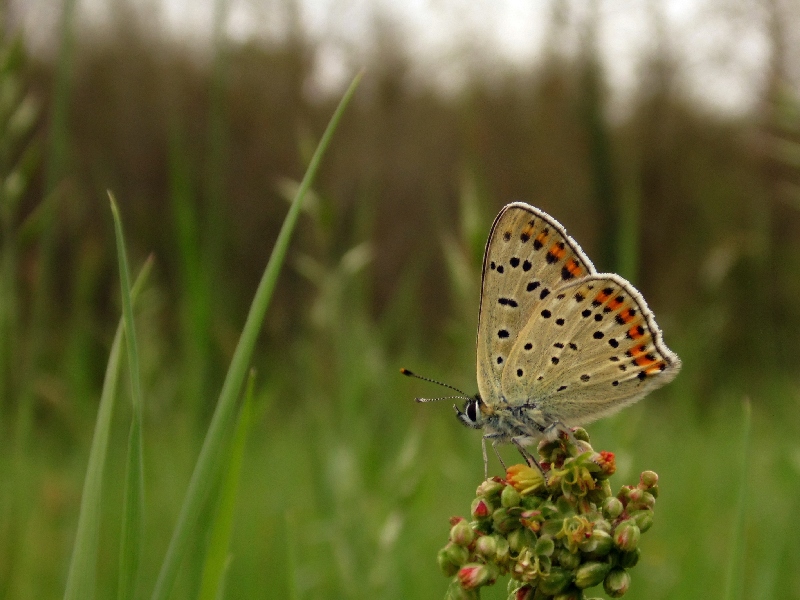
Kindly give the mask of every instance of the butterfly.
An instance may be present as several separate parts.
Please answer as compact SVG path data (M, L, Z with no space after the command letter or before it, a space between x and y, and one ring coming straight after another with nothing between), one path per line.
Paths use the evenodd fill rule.
M569 428L586 424L615 413L672 380L680 370L681 360L663 343L662 334L648 305L634 286L618 274L598 273L579 245L556 219L539 209L520 201L506 205L494 220L484 254L477 345L477 371L478 395L467 399L462 409L454 406L459 420L467 426L484 431L482 442L485 469L488 473L487 440L497 453L496 444L513 443L530 463L536 461L524 448L545 438L555 438L561 431L571 435Z

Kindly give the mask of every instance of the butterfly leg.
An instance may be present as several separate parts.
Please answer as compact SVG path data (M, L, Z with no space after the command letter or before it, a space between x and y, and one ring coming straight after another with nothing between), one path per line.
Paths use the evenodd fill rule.
M486 444L485 444L487 436L482 436L482 451L484 466L484 479L488 479L488 457L486 448Z
M522 445L521 440L526 439L526 436L518 436L520 437L511 438L511 442L516 446L522 456L530 467L535 467L541 472L543 476L545 475L544 471L536 458Z
M498 459L502 466L504 471L508 470L497 448L498 439L494 439L492 442L492 447Z
M488 456L486 448L486 441L487 439L491 440L492 447L505 472L506 466L497 448L497 445L501 438L496 434L487 434L482 437L482 448L484 464L484 470L485 478L488 479Z

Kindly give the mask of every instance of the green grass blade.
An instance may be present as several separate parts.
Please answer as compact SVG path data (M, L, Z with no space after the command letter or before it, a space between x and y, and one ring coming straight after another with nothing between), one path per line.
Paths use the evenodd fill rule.
M120 572L118 598L126 599L134 597L141 554L143 527L144 499L143 449L142 430L142 398L139 375L139 360L133 316L128 265L121 220L114 196L109 191L109 196L114 222L122 294L123 316L132 400L132 416L128 449L128 457L124 495L122 537L120 545Z
M229 562L229 547L234 518L237 492L243 463L245 446L252 419L252 409L255 374L252 370L248 380L244 401L242 405L228 456L228 463L222 479L218 505L214 515L210 533L209 543L204 563L200 589L198 596L201 600L213 600L221 596L224 589L224 582Z
M341 118L361 79L360 73L353 81L343 97L321 139L281 228L271 255L256 292L220 394L217 405L202 447L152 596L153 600L166 600L174 584L181 561L203 505L210 492L211 482L217 481L216 470L220 461L217 460L220 450L224 448L226 434L230 429L237 403L237 398L242 387L260 329L286 255L292 233L299 216L303 198L310 187L326 149Z
M121 317L111 348L105 374L84 484L76 533L64 596L65 600L88 600L94 596L95 587L103 482L103 475L106 459L116 392L121 363L120 359L124 326L124 321ZM131 300L135 301L151 270L153 261L151 256L143 266L131 290Z
M726 600L739 600L744 597L745 571L745 565L744 561L745 549L744 531L747 508L747 483L750 479L747 468L750 455L751 411L750 401L746 398L743 402L743 423L742 427L739 471L740 479L735 517L732 528L732 535L725 586L725 593L723 597Z

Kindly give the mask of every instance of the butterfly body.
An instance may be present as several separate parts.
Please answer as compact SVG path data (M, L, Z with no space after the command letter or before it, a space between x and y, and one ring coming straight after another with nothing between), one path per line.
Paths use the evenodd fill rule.
M477 348L477 375L479 394L467 401L463 411L455 408L462 423L485 431L484 438L493 444L514 442L520 449L554 433L610 415L673 379L680 368L680 359L665 345L653 315L640 293L620 275L597 273L588 257L553 216L519 201L505 206L494 221L484 254Z

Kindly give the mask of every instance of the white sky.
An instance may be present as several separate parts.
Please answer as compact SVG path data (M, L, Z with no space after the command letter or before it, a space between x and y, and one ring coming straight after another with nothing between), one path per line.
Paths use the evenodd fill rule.
M433 76L444 90L457 89L467 65L479 58L506 61L524 68L541 58L556 6L561 6L565 25L557 45L559 52L575 53L588 11L594 6L599 24L599 47L612 87L612 105L620 106L639 81L641 60L665 45L676 60L686 91L715 110L734 112L746 111L759 96L769 58L765 0L402 0L227 0L226 35L236 41L283 36L291 22L299 22L306 34L318 42L314 88L334 91L346 85L376 42L375 18L379 15L394 22L407 40L415 76ZM152 21L201 50L207 47L213 31L216 0L137 0L134 5L146 23ZM57 38L57 0L11 0L20 15L32 46L40 50ZM118 0L78 0L80 24L95 28L108 21ZM793 13L794 27L789 26L795 56L800 55L800 4L793 0L777 0L787 13Z

